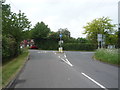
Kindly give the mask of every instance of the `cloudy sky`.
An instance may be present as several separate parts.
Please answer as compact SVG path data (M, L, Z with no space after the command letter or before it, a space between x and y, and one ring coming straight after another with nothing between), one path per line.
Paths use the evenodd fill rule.
M18 13L19 11L20 10L25 13L28 18L32 23L33 27L37 22L41 22L42 21L49 26L49 28L53 31L58 31L59 28L69 28L67 29L71 32L71 36L75 38L81 37L85 37L87 35L82 34L84 31L83 25L84 27L88 21L89 22L96 18L99 18L103 16L108 17L113 20L112 22L113 24L117 24L118 22L118 1L120 1L120 0L6 0L7 5L8 4L11 4L11 7L12 11Z

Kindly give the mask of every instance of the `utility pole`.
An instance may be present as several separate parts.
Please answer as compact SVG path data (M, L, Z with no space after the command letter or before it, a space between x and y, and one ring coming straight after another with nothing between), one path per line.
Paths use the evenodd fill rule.
M2 43L1 45L2 42L2 3L6 2L4 1L6 0L0 0L0 50L1 48Z
M118 48L120 48L120 0L118 3Z
M0 0L0 67L2 66L2 3L6 2L4 1L6 0ZM2 80L2 75L0 75L0 81L0 85L3 85L2 84L1 80L2 82L1 78ZM0 70L0 74L2 73L2 71L1 73L2 69L1 67ZM0 90L1 89L3 88L0 86Z
M6 0L0 0L0 60L2 60L2 3L6 2L4 1Z

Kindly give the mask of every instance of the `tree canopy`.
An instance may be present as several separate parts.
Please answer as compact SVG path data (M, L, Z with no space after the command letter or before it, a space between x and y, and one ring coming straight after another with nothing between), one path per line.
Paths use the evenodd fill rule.
M11 12L11 8L10 5L6 4L3 4L2 7L2 37L3 35L2 40L2 55L3 57L1 58L5 59L10 58L11 56L11 58L19 54L20 52L20 43L23 39L24 38L23 33L25 30L29 30L30 26L31 26L30 22L25 15L25 14L20 11L18 14L16 13Z
M34 39L45 38L47 37L50 31L50 27L49 29L47 24L46 26L44 22L39 22L41 23L38 22L34 27L32 30L32 32L33 30L32 35Z
M103 18L99 18L95 19L91 22L87 23L86 27L85 25L84 28L85 30L84 34L87 34L87 38L93 42L93 43L97 44L97 34L101 34L105 35L107 40L109 40L109 37L107 37L111 34L114 34L116 32L115 27L116 25L115 24L111 24L111 20L112 21L110 18L106 17L101 17Z

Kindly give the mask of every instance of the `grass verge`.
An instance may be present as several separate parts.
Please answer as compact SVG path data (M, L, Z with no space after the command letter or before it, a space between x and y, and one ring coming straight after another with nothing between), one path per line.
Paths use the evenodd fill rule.
M120 58L117 57L120 56L120 53L118 53L118 49L99 49L97 50L96 51L94 57L98 60L108 63L116 65L120 65Z
M28 49L26 49L22 52L23 53L9 62L3 65L2 68L2 88L4 88L16 75L20 70L24 64L27 59L27 58L29 54Z

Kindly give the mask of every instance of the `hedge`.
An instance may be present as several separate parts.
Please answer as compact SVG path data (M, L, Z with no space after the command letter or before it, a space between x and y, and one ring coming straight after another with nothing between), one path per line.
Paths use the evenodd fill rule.
M83 50L87 51L91 51L96 49L98 47L96 45L89 43L67 43L63 44L64 51L65 50L82 50L85 51Z
M20 53L20 50L18 46L20 45L15 41L15 39L11 37L7 37L4 35L3 34L2 41L2 62L5 62L11 58L15 57L16 56Z

